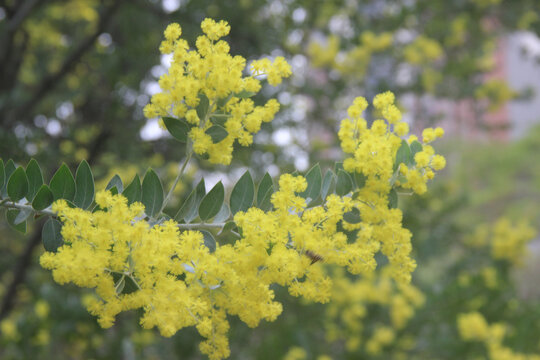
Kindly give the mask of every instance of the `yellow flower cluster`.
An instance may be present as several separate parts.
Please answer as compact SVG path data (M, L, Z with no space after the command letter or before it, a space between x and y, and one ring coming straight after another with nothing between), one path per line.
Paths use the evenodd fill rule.
M374 106L387 120L375 120L369 128L366 120L360 116L367 107L367 101L361 97L355 99L348 111L349 118L343 119L338 133L343 151L353 156L345 159L343 166L346 171L363 175L366 179L365 184L352 199L361 214L362 221L357 228L363 229L360 233L368 231L371 238L382 244L382 251L389 259L395 270L395 278L407 282L416 264L409 256L411 250L410 239L411 233L401 227L402 212L398 209L392 209L387 206L389 193L395 185L407 189L411 189L415 192L421 194L427 190L427 180L434 178L434 171L444 167L445 161L443 157L435 154L431 145L418 143L415 136L410 136L409 141L414 141L418 151L415 155L412 164L406 159L398 164L396 158L398 150L403 144L400 136L408 134L408 124L401 121L401 113L394 103L394 96L390 91L376 96L373 102ZM435 136L443 136L442 129L431 130ZM425 141L430 140L428 131Z
M527 222L522 222L514 224L507 218L499 218L491 229L486 225L481 225L477 227L473 234L465 239L465 244L469 246L479 248L484 247L488 248L493 259L506 261L514 265L521 265L528 252L527 247L528 243L535 237L535 230Z
M275 301L271 284L286 286L292 295L319 302L327 302L331 297L332 282L321 263L346 267L351 273L369 275L376 267L375 255L380 249L389 259L388 274L403 284L408 282L415 263L410 257L410 233L401 227L401 210L389 209L386 197L389 190L388 180L368 173L367 184L356 197L329 195L323 205L307 208L305 199L299 196L308 186L304 177L283 174L279 181L279 189L271 198L274 210L266 212L256 208L237 213L234 218L243 236L233 244L218 246L212 254L204 245L202 233L195 231L180 232L174 220L150 227L140 216L144 210L140 202L128 206L125 198L106 191L95 195L100 210L93 212L70 207L63 199L54 203L53 208L63 223L62 234L64 245L55 253L46 252L40 259L42 267L52 270L54 280L61 284L72 282L80 287L95 288L96 296L85 301L88 310L99 318L102 327L111 327L117 314L123 311L140 308L145 311L139 323L145 328L157 327L163 336L171 336L183 327L194 326L206 340L201 345L201 351L214 359L228 357L229 351L226 334L229 327L226 314L236 315L249 326L254 327L262 320L273 321L282 311L281 303ZM408 295L393 297L391 316L395 326L402 326L411 315L414 290L409 290ZM363 220L357 224L348 224L343 215L354 208L359 211ZM344 232L338 230L339 223L349 230L358 230L352 242ZM383 153L385 145L382 141L373 145L372 150Z
M392 280L390 268L385 266L381 270L358 279L350 279L340 268L331 273L334 284L331 304L327 305L325 314L326 320L326 335L328 341L345 340L345 345L348 351L357 351L364 343L366 352L373 354L378 354L384 346L389 344L387 340L396 338L395 331L403 328L412 317L416 309L423 305L425 299L422 293L417 288L410 284L399 284ZM389 312L390 324L385 325L381 324L374 332L372 328L363 326L364 320L374 311L381 311L381 310Z
M250 97L261 90L261 82L256 78L265 75L271 85L279 85L283 78L291 76L291 69L283 57L277 57L272 63L268 58L252 62L252 72L250 76L242 77L246 64L245 57L229 55L230 47L226 41L220 39L229 33L231 27L224 21L217 22L207 18L202 22L201 27L205 35L199 36L196 41L196 49L191 50L187 41L181 38L182 32L180 25L174 23L168 26L164 33L165 38L160 47L162 54L172 54L172 61L168 72L160 77L159 84L162 91L152 96L151 101L144 109L145 116L149 118L171 116L185 119L192 127L188 135L193 142L193 152L202 155L208 154L211 163L230 164L232 157L233 145L236 139L241 146L249 146L253 140L253 134L259 131L262 123L271 121L279 109L279 103L274 99L269 100L264 106L256 106ZM215 143L207 130L216 123L227 131L227 136Z
M443 54L443 50L440 44L436 41L427 37L420 35L411 43L404 48L403 53L405 60L411 64L416 65L427 65L440 58Z
M366 73L373 54L387 50L392 45L393 39L392 33L384 32L380 34L376 34L370 31L364 31L359 38L359 45L353 47L349 50L340 54L340 40L335 34L328 37L325 45L315 41L310 43L307 50L314 67L323 67L327 66L335 69L344 74L354 74L361 77Z
M505 103L514 98L518 95L515 91L511 89L505 81L500 79L493 79L487 81L483 84L478 87L475 92L475 97L478 99L485 100L489 102L489 107L487 108L491 111L494 111L501 107Z
M476 341L484 343L488 352L488 358L491 360L540 360L540 355L518 353L503 345L503 341L508 327L503 323L495 323L490 326L482 314L478 312L472 312L470 313L464 313L459 315L457 321L458 330L461 338L466 341Z

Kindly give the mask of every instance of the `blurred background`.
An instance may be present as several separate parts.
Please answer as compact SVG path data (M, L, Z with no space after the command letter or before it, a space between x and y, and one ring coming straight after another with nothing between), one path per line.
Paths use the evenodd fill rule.
M173 206L177 208L203 175L208 189L220 179L231 185L248 167L257 181L267 171L274 177L284 172L305 171L318 162L324 170L342 158L337 139L339 124L356 95L371 99L379 92L392 90L414 134L429 126L443 126L446 138L435 146L447 159L447 169L433 181L426 196L399 197L405 225L413 234L414 255L419 265L410 287L398 287L385 273L384 266L369 279L349 276L333 269L336 293L334 301L325 305L304 303L276 287L278 298L284 302L284 313L275 321L252 329L231 318L232 359L537 359L540 354L540 245L537 235L540 223L540 3L536 0L245 0L231 1L183 0L0 0L0 157L25 165L32 157L38 160L48 180L63 161L74 170L79 161L87 158L102 189L116 173L126 182L153 166L170 185L185 150L159 127L157 119L145 119L141 110L160 89L157 82L171 60L157 51L166 25L177 21L191 45L200 33L199 24L206 17L229 21L231 53L252 60L267 56L285 56L293 68L293 76L278 88L266 87L255 99L256 103L275 96L283 106L273 123L265 124L251 148L238 148L231 167L213 166L199 158L190 165L188 181L178 188ZM53 283L49 272L39 268L38 257L42 252L40 222L31 225L24 237L0 221L0 359L200 359L197 331L187 328L168 340L151 331L141 331L135 312L121 315L113 328L103 331L81 305L84 290ZM365 119L374 120L379 115L368 110ZM475 329L477 336L467 336L467 329Z

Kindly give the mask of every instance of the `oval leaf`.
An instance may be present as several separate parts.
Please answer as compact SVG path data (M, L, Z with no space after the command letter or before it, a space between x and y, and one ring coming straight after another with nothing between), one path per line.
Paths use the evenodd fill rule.
M12 159L10 159L6 162L4 170L5 176L5 181L2 187L1 194L2 192L2 197L6 197L8 196L7 191L7 184L9 179L12 174L16 169L16 167Z
M231 213L230 209L229 211L229 206L225 203L224 202L220 210L213 220L214 223L222 223L226 221L230 217Z
M63 240L61 235L61 231L62 225L59 221L55 219L49 218L42 228L42 239L43 245L46 251L51 252L56 252L59 247L63 245Z
M205 94L199 94L199 103L196 109L197 114L199 118L201 121L205 120L209 110L209 100L206 96Z
M123 183L119 175L115 174L111 179L107 185L105 190L111 190L114 194L113 188L116 188L116 193L122 193L123 191Z
M324 201L328 195L334 191L335 183L335 175L330 169L326 171L326 172L323 179L321 189L321 197Z
M41 210L45 209L51 205L54 200L54 197L52 192L47 185L43 184L39 189L37 193L32 202L32 207L36 210Z
M245 90L243 90L235 94L235 97L242 98L249 98L255 95L256 93L257 92L252 92Z
M205 184L204 179L202 179L197 186L190 194L184 202L175 217L175 220L180 221L184 220L187 223L189 223L195 219L198 215L198 209L200 204L206 193Z
M205 230L198 230L203 234L204 240L204 245L209 249L210 253L213 253L216 249L216 241L214 237L209 231Z
M263 177L260 183L259 184L257 192L257 205L260 209L262 204L269 189L273 186L273 182L271 177L268 172L263 176Z
M409 163L413 164L417 164L416 163L414 159L415 154L423 150L423 148L422 144L415 140L410 145L410 156Z
M26 233L26 221L24 221L18 224L15 224L15 220L16 220L20 213L20 211L18 210L10 209L6 211L6 219L9 225L16 230L24 234Z
M75 178L76 186L76 191L75 196L73 201L76 206L86 210L92 203L94 198L95 190L93 174L87 161L83 160L79 165L77 169Z
M354 224L360 223L361 221L360 213L358 209L357 208L353 208L352 210L348 212L343 214L343 219L349 223Z
M159 178L153 169L149 169L146 173L143 180L142 187L142 194L141 201L144 205L146 214L151 217L155 217L161 210L164 198L162 185Z
M366 178L364 174L356 172L354 174L354 178L356 185L357 189L358 187L359 189L364 187L366 182Z
M188 133L190 128L187 122L182 119L178 119L170 117L163 117L162 119L167 129L174 139L184 143L187 142L188 137Z
M228 136L228 134L227 130L223 127L219 125L213 125L204 132L209 135L212 139L213 143L218 143L224 139Z
M8 195L13 202L16 202L23 198L27 195L29 187L28 179L24 170L22 167L18 167L9 178L7 186L7 191Z
M339 196L343 196L349 193L352 189L352 181L348 173L341 169L339 169L338 172L338 177L336 187L336 192Z
M230 208L233 215L240 211L246 211L252 206L254 199L255 194L254 183L251 174L247 170L233 188L230 199Z
M204 221L208 220L216 215L220 210L224 200L224 187L221 181L220 181L205 195L200 204L198 210L200 219Z
M407 166L410 162L411 155L411 151L407 142L408 141L402 140L401 146L399 148L396 154L396 157L394 165L394 172L402 162Z
M262 198L261 202L258 206L260 209L264 211L268 211L272 209L272 206L271 197L274 191L274 187L272 185L267 191L263 198Z
M395 189L391 189L388 195L389 207L390 208L392 209L397 207L398 205L398 195Z
M44 183L41 169L40 169L39 165L35 159L31 159L27 166L26 171L26 175L28 179L29 187L28 192L26 197L30 203L33 200L39 189Z
M312 202L318 198L321 192L322 182L322 175L321 170L319 164L317 164L309 170L305 177L308 185L305 191L299 195L305 199L310 199L309 203Z
M18 225L22 223L27 220L28 217L33 213L32 209L21 209L19 212L19 213L14 220L14 225Z
M122 195L126 197L128 201L128 205L133 204L131 203L141 201L142 189L140 179L138 174L136 174L131 183L126 187L122 193Z
M66 164L62 164L62 165L57 171L54 175L50 182L50 188L53 194L54 200L63 199L72 201L75 195L76 189L75 181L71 172Z

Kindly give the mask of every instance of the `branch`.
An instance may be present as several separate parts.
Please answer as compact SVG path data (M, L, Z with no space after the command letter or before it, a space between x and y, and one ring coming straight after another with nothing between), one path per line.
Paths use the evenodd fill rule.
M34 229L32 236L18 260L14 268L13 278L7 289L0 306L0 320L6 317L11 311L14 305L14 299L15 301L18 286L23 283L28 269L31 262L32 253L35 248L41 241L41 229L43 225L43 221L39 221Z
M206 223L194 223L192 224L179 224L176 226L180 229L185 230L193 230L209 228L223 228L225 225L225 223L212 223L214 224Z
M8 120L13 121L26 115L41 101L44 96L60 82L75 66L86 52L93 46L95 41L108 25L113 16L113 15L123 1L119 0L114 2L108 9L106 9L100 18L96 31L82 42L75 50L72 54L67 57L59 70L55 73L43 79L31 98L16 109L15 108L14 115Z
M34 213L41 215L47 215L52 216L56 215L53 211L45 209L43 210L38 211L34 209L33 208L32 206L23 204L19 204L14 202L9 201L1 204L0 205L7 208L22 210L29 210L33 212Z
M36 5L43 0L30 0L23 3L18 10L7 24L7 33L11 33L15 31L31 12Z

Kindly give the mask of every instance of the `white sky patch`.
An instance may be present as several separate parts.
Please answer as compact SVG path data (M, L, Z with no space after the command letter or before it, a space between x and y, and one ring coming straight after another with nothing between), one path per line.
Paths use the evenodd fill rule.
M70 102L63 102L57 107L56 112L56 116L60 119L64 120L66 119L73 114L74 110L74 105Z
M179 9L181 5L181 1L179 0L163 0L162 5L163 10L168 13L173 12Z
M535 34L531 32L527 31L528 32L523 32L519 33L520 41L521 45L526 49L528 53L533 54L531 55L536 56L540 55L540 38Z
M160 58L161 65L165 67L167 69L169 69L172 63L173 55L174 54L162 54Z
M286 128L281 128L277 130L272 134L272 138L275 144L279 146L285 146L291 144L292 140L292 135L290 129Z
M151 82L150 82L145 85L144 92L150 96L161 92L161 89L158 83L159 82L153 81Z
M164 136L167 132L160 127L157 119L151 119L147 121L147 123L143 127L140 132L140 135L143 141L150 141L159 139Z
M55 136L59 135L62 129L61 125L59 121L55 119L51 119L47 124L46 127L46 131L49 135L54 136Z
M301 23L306 19L307 13L305 9L300 7L300 8L295 9L292 14L292 18L295 23Z
M98 42L101 46L105 47L109 47L112 43L112 36L108 33L101 33L98 38Z

